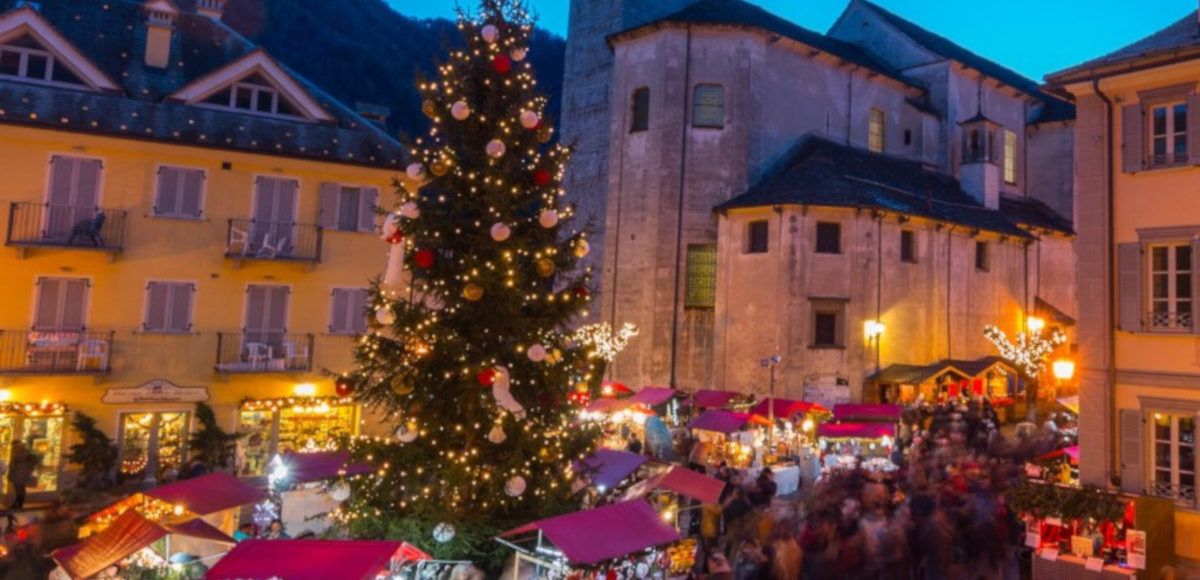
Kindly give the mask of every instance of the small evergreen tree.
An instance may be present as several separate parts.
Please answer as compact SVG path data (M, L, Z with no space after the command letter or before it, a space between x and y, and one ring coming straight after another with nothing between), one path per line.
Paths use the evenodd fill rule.
M81 469L77 487L88 490L101 491L110 489L113 485L113 476L118 454L117 446L105 433L96 427L96 419L76 410L72 419L72 427L79 435L79 442L71 446L67 458L72 463L79 465Z
M189 440L189 449L193 458L198 460L206 467L209 472L228 468L235 451L236 442L240 438L239 434L226 432L218 425L213 409L209 405L203 402L197 402L195 414L200 426L191 436Z

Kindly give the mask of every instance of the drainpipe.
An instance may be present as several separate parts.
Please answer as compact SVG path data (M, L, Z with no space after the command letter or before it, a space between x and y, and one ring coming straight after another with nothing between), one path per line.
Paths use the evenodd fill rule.
M845 145L851 146L853 99L853 79L854 73L861 67L856 64L853 68L849 69L847 85L847 127L845 137Z
M1106 407L1108 430L1108 441L1110 480L1117 475L1117 427L1116 423L1117 411L1115 394L1116 384L1116 356L1115 339L1113 332L1117 318L1117 309L1115 275L1115 247L1112 239L1115 226L1114 213L1114 188L1115 168L1113 162L1113 104L1110 98L1101 91L1098 78L1092 78L1093 91L1105 104L1106 133L1105 138L1105 161L1107 172L1105 190L1107 209L1107 226L1106 236L1107 254L1106 263L1108 278L1108 326L1105 330L1108 354L1108 385L1106 391L1109 403Z
M881 303L882 281L882 224L885 215L882 211L876 214L877 228L877 271L876 308L875 319L877 323L881 323ZM880 383L879 374L881 370L881 346L882 334L878 334L874 337L875 345L875 379L874 383L875 395L879 397L881 403L885 402L880 391Z
M947 281L946 285L947 289L946 329L947 339L947 359L952 358L952 293L952 236L953 226L947 228L947 266L946 273Z
M679 327L680 293L682 269L680 263L683 251L683 226L685 194L687 149L689 121L690 75L690 56L692 41L692 27L688 26L687 31L684 66L683 109L681 136L681 146L679 192L677 214L676 246L672 322L671 355L669 385L672 389L677 387L677 371Z

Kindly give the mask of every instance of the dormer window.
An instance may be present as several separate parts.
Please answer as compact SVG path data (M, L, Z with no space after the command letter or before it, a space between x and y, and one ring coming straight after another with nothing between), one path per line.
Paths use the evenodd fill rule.
M982 115L978 115L960 123L962 134L962 157L963 163L996 162L996 155L992 142L999 130L999 126Z
M60 66L52 53L46 50L29 36L25 35L4 44L0 44L0 75L40 82L76 84L83 84L77 76L64 66Z
M278 91L259 75L255 74L235 83L227 89L216 93L204 101L208 104L264 114L292 116L298 116L296 111Z

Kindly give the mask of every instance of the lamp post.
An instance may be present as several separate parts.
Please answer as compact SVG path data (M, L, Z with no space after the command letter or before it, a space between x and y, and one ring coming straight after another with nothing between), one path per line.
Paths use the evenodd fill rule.
M777 365L781 362L782 358L780 354L775 354L760 360L760 366L769 368L770 373L769 378L768 417L770 424L768 430L768 450L772 450L774 446L774 430L775 426L774 421L775 377L775 370Z

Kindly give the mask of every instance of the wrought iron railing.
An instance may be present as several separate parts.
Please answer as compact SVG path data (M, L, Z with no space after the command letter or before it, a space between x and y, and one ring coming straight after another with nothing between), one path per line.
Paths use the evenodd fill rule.
M241 259L271 260L309 262L321 262L323 236L323 228L315 225L252 219L230 219L228 223L226 253L226 257Z
M1190 505L1195 505L1196 501L1196 491L1194 486L1172 484L1165 482L1151 482L1149 489L1147 490L1149 495L1170 499L1182 504Z
M216 371L223 373L268 373L308 371L312 369L312 360L314 341L314 334L288 334L282 331L247 331L235 333L219 333L216 363Z
M1172 329L1181 330L1186 330L1191 329L1193 322L1191 312L1175 312L1153 311L1148 314L1151 329L1160 330Z
M1152 167L1163 166L1173 166L1187 163L1189 160L1188 152L1174 151L1169 153L1151 155L1150 164Z
M80 206L45 203L23 202L11 202L5 243L10 246L83 248L115 252L123 251L127 212L90 206Z
M108 373L111 368L112 350L114 331L95 331L21 330L17 331L0 331L0 373L45 374L91 374Z

